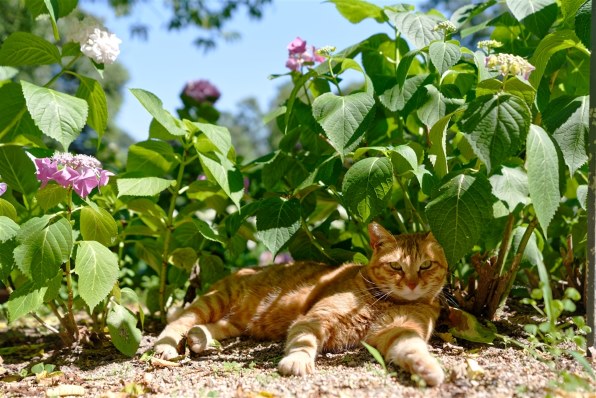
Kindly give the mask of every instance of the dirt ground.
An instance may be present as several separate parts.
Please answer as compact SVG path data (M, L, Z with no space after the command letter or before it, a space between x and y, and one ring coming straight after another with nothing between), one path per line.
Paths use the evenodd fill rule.
M133 359L123 356L107 341L96 340L91 345L62 349L58 337L31 323L10 329L0 320L0 397L82 396L91 397L365 397L540 397L548 396L596 397L596 384L592 382L591 391L569 393L555 385L562 380L562 372L567 371L570 375L580 374L582 367L577 361L562 356L550 364L536 359L521 348L498 341L492 345L476 344L459 341L448 343L436 338L431 341L432 351L440 360L447 374L447 380L443 385L433 388L419 387L409 374L390 366L387 374L364 348L353 350L339 354L323 354L317 359L317 373L307 377L281 377L276 370L277 362L282 358L283 346L281 342L259 342L244 338L231 339L222 342L222 347L207 354L184 359L175 365L153 361L149 355L157 330L145 331L141 345ZM47 373L32 374L31 367L39 363L55 365L55 369ZM594 370L594 359L588 360ZM521 336L512 336L521 341Z

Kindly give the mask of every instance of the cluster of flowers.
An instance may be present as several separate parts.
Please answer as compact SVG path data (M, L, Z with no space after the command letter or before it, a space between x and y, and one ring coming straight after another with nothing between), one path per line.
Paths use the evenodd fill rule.
M439 31L439 30L444 32L444 34L448 34L453 33L457 31L457 27L450 21L442 21L433 27L433 31Z
M504 44L499 41L495 40L482 40L477 43L477 47L486 51L486 52L490 52L491 49L496 48L502 47L503 45Z
M189 81L185 86L182 94L197 103L201 103L208 102L212 104L216 102L220 98L221 94L219 90L212 84L206 80L198 80L194 81Z
M114 175L111 171L103 170L101 163L93 157L85 155L74 155L67 153L57 153L50 158L40 158L34 159L37 171L36 174L37 179L42 182L41 189L50 181L54 181L65 188L72 188L80 197L85 198L94 188L104 186L108 183L109 177Z
M287 47L289 55L285 65L288 68L294 71L298 71L304 64L313 64L316 62L324 62L326 58L317 52L315 46L310 46L310 53L308 50L306 41L301 39L300 37L296 37Z
M104 29L97 26L98 25L87 18L77 24L73 29L74 33L72 37L73 40L80 43L80 48L82 53L92 59L97 63L102 64L113 64L121 51L119 47L122 42L115 34L111 33Z
M522 57L510 54L502 53L498 54L494 54L490 55L485 58L485 66L491 69L499 71L503 76L512 75L520 75L527 80L530 74L535 68L535 67Z

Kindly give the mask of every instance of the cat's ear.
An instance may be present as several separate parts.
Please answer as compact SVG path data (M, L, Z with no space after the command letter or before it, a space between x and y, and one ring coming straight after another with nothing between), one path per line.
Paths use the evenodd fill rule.
M430 241L438 242L432 232L433 231L429 231L426 236L426 239Z
M373 249L377 248L385 243L395 243L395 239L392 234L380 225L374 222L371 222L368 227L370 238L370 244Z

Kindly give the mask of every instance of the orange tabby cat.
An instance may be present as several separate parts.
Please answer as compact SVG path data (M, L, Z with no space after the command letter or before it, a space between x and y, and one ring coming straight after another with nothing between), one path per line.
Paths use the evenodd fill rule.
M314 372L316 355L322 351L336 351L356 346L365 341L378 349L386 360L422 377L428 385L438 385L444 380L444 373L438 362L428 351L427 343L439 313L438 296L446 279L447 263L442 249L431 234L392 235L377 223L368 225L373 254L368 265L348 264L336 267L310 262L273 265L265 268L243 269L213 285L210 291L193 302L174 320L170 322L155 343L156 354L165 358L179 356L178 348L184 345L184 335L191 350L197 353L206 349L212 341L242 335L271 340L286 339L285 356L278 365L279 373L286 375L304 375Z

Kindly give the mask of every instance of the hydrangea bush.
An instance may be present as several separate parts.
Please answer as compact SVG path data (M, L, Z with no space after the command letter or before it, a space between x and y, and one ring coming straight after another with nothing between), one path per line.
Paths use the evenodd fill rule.
M147 140L131 145L123 171L63 152L86 124L102 135L107 115L100 82L91 77L77 76L81 86L74 97L51 90L52 81L43 86L17 79L17 68L38 64L56 64L61 74L88 55L99 71L117 55L116 39L108 34L90 35L86 41L68 42L15 32L0 47L0 64L6 81L0 89L0 104L9 113L0 119L0 175L7 188L0 201L0 280L13 290L7 308L11 322L47 304L63 324L64 335L76 340L73 310L86 307L99 329L106 324L115 345L125 353L134 354L140 337L137 321L144 313L122 305L138 292L145 296L145 308L162 319L191 279L191 290L202 290L234 268L255 264L264 248L274 256L283 251L295 259L366 262L370 253L365 226L374 219L397 233L430 230L444 247L452 270L451 289L460 306L476 315L493 318L511 291L524 295L532 288L541 288L549 323L557 322L553 309L559 281L581 290L585 261L589 58L586 13L578 3L560 5L554 0L544 0L537 6L508 0L505 14L474 27L468 21L496 3L492 0L463 7L448 17L435 10L424 14L407 5L380 7L364 1L331 0L341 15L354 24L368 18L379 22L379 32L339 52L330 45L316 49L298 37L288 44L287 73L272 77L292 80L293 88L287 100L268 116L284 135L275 151L246 165L238 161L228 129L216 125L219 114L214 106L220 92L207 81L190 82L181 91L182 106L173 116L155 95L139 88L131 91L153 118ZM457 40L487 27L491 38L468 49ZM31 11L48 15L53 22L64 14L73 1L55 0L62 7ZM480 337L477 331L454 328L452 334L477 341L491 341L494 331ZM343 82L343 74L351 69L362 77L355 85ZM55 140L52 151L43 145L42 134ZM525 289L512 289L515 281Z

